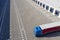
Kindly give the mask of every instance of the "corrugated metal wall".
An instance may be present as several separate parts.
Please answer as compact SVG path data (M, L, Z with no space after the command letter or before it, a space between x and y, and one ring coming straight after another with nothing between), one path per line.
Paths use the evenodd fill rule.
M9 36L10 30L9 32L10 28L10 0L0 0L0 40L8 40L10 35Z

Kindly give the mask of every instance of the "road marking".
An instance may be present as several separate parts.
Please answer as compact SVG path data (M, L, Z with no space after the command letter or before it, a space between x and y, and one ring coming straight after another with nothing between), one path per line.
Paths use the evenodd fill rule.
M5 15L7 15L5 13L7 6L6 8L8 1L9 0L7 0L3 9L2 12L3 15L1 17L2 19L1 23L0 32L1 32L3 21ZM4 14L3 14L3 13L4 13Z
M23 31L26 39L27 40L26 32L23 25L21 17L19 13L18 7L17 6L15 0L13 1L16 14L18 21L20 31L22 39L23 40L25 40L23 35ZM22 28L21 26L22 24Z
M2 14L5 13L6 10L4 9L6 9L7 1L6 1L1 14L0 20L0 22L2 18L3 20L3 16L6 14ZM3 11L4 11L5 12L3 12Z

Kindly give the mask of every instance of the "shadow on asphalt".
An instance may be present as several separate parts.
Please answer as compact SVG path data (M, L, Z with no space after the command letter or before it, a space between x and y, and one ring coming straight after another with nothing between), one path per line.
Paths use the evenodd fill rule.
M36 38L40 38L43 37L41 38L46 37L55 37L60 36L60 30L58 31L52 32L39 37Z
M55 37L60 36L60 31L56 31L56 32L49 33L43 36L44 37Z

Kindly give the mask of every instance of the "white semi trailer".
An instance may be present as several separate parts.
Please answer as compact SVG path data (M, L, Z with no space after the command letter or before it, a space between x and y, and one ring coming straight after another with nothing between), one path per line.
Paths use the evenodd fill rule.
M44 24L36 26L35 26L33 31L35 36L38 37L42 36L46 34L51 33L56 31L60 31L60 22L54 22L52 23Z
M32 0L35 2L39 5L45 9L49 12L50 12L54 15L58 16L60 19L60 0Z

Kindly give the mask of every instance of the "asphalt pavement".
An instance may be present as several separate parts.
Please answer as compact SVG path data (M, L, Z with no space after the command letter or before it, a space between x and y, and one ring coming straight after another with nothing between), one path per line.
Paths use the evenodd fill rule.
M10 0L10 4L11 2L10 7L10 39L13 40L59 40L60 38L60 32L52 33L47 35L43 37L35 37L33 33L33 30L34 26L44 24L53 22L60 21L60 18L57 17L48 12L41 7L36 4L36 3L31 0Z

